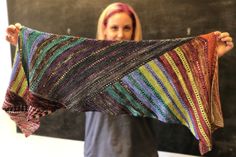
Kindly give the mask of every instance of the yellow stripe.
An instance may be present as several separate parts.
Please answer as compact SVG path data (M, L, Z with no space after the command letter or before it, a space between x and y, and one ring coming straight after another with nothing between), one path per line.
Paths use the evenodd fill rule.
M27 83L27 79L23 79L25 80L23 81L20 89L18 93L19 96L23 97L24 94L27 88L28 84Z
M154 61L151 61L148 63L153 70L154 72L160 79L164 84L168 91L168 92L173 99L175 103L180 110L187 119L188 123L189 121L189 126L192 133L195 135L195 131L192 122L191 124L191 119L187 111L188 110L185 110L177 95L176 94L174 89L167 78L165 76L160 68L156 65ZM185 120L181 118L181 119L182 124Z
M194 93L195 95L200 108L200 110L203 115L204 120L206 120L207 125L210 129L211 127L211 126L208 120L205 112L204 111L203 105L201 100L200 95L198 91L197 86L193 77L193 75L191 71L188 63L181 49L179 48L177 48L175 49L183 64L187 72L188 77L190 80L191 85L193 88Z
M27 81L25 78L25 73L21 63L21 60L18 66L19 67L19 71L18 72L16 71L17 74L16 75L15 81L13 81L10 89L13 93L14 92L20 96L23 97L23 93L24 94L27 87L28 86ZM14 62L15 64L16 60L18 54L16 53L20 53L20 60L22 57L22 49L17 46L15 52ZM21 42L20 45L22 45L22 35L21 33L19 34L20 42ZM17 89L19 89L18 93L16 93L17 91Z
M16 92L22 80L23 78L24 80L25 74L22 66L20 66L19 70L20 71L15 73L17 73L16 76L15 80L12 82L11 91Z
M187 126L187 124L182 118L178 111L177 112L173 105L171 101L165 93L162 88L156 81L155 79L145 66L141 66L139 69L140 71L145 77L152 86L160 95L160 96L164 102L176 117Z
M206 135L205 131L204 131L199 119L199 116L198 116L196 108L191 98L189 91L187 89L186 85L183 80L183 78L175 63L169 55L170 54L166 53L164 55L169 63L176 74L180 82L183 89L190 104L194 112L195 118L196 116L197 123L199 127L199 129L201 133L205 138L206 141L208 145L210 145L210 141L208 137Z

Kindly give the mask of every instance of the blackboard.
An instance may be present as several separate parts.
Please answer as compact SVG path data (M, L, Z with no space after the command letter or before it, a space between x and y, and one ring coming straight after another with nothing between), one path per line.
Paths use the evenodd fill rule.
M236 38L236 0L197 0L193 1L187 0L147 0L143 1L131 0L123 0L120 2L125 2L131 5L135 9L139 16L142 24L144 39L160 39L193 36L217 30L230 32L234 39ZM7 0L8 7L9 23L14 23L19 22L26 26L37 29L42 31L63 34L79 35L84 37L95 38L97 21L99 15L106 6L115 1L109 0L57 0L53 1L49 0ZM221 99L225 123L225 127L216 131L213 135L214 139L214 150L205 156L223 156L232 157L236 152L236 104L235 106L236 98L234 95L236 90L236 69L236 57L235 48L231 52L220 59L220 89ZM50 116L42 119L40 129L35 133L44 136L49 136L77 140L83 140L84 134L84 114L73 113L68 111L59 111ZM186 128L181 126L165 124L154 120L157 126L157 134L158 150L175 152L188 154L199 155L197 142ZM14 51L12 48L12 55Z

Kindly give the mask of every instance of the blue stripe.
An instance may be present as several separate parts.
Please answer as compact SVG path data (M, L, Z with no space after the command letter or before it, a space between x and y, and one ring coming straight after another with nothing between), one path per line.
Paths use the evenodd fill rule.
M192 115L187 106L179 94L176 87L173 82L172 78L167 72L161 62L156 59L154 59L154 61L156 64L161 70L165 76L168 80L175 92L175 93L179 99L179 100L184 108L188 113L190 115L190 119L191 121L192 122L188 123L189 126L190 123L195 124L193 123L193 119ZM195 135L197 136L197 140L199 138L197 134L196 127L197 126L193 125L195 133Z
M159 93L153 87L152 89L152 85L148 86L147 82L149 81L138 71L134 71L131 75L133 76L141 88L143 88L142 90L149 95L152 101L153 105L154 105L160 109L162 113L165 113L162 115L165 115L167 120L170 122L177 122L177 120L174 114L171 112L162 99Z
M162 122L167 122L167 119L159 108L160 107L155 107L153 103L154 102L150 102L141 90L136 87L137 85L137 83L131 75L133 72L128 75L122 78L123 83L127 85L131 91L135 94L138 99L149 108L155 113L159 120L164 121Z

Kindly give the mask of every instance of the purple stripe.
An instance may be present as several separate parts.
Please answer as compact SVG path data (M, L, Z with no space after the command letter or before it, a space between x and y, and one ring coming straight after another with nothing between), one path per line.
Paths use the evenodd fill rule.
M127 85L129 88L134 94L143 104L149 108L155 113L159 120L164 121L162 122L167 122L166 118L162 116L164 115L161 114L157 112L159 112L154 105L150 103L148 99L144 96L143 95L139 89L135 87L135 85L129 80L128 76L126 76L122 78L123 83Z

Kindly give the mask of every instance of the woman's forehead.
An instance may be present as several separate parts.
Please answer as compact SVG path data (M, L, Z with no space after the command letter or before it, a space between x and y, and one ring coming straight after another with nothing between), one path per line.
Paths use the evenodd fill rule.
M131 18L127 13L123 12L119 13L116 13L113 15L108 19L108 23L126 23L127 24L132 23L132 19Z

